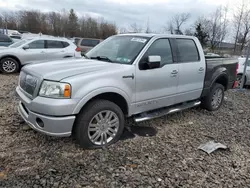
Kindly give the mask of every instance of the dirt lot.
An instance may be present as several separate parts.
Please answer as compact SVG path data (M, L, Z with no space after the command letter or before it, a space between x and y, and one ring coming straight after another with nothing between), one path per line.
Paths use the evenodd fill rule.
M225 187L250 187L250 92L229 91L226 95L226 100L222 108L218 111L213 113L197 108L154 120L138 124L129 131L125 132L122 140L107 149L97 150L81 150L71 138L54 138L46 136L29 129L19 116L16 109L18 99L15 96L15 87L17 83L17 75L7 76L0 74L0 187L77 187L143 187L210 187L214 188ZM215 140L228 146L230 150L219 150L209 155L197 149L199 145L210 140Z

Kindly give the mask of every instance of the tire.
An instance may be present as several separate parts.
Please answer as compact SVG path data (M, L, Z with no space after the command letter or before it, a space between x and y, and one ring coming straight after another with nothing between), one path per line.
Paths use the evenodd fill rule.
M5 74L17 73L19 71L20 67L19 63L14 59L12 58L6 57L8 58L3 58L0 62L0 71Z
M238 74L237 76L237 80L238 84L237 83L237 88L241 88L240 87L241 80L243 75L242 74ZM246 76L244 80L243 88L245 88L246 80Z
M106 147L117 142L122 134L124 129L125 120L124 119L124 115L122 111L119 106L112 102L105 100L94 100L87 105L78 115L74 127L73 134L76 139L76 141L81 147L86 149L99 148ZM102 119L99 117L103 116L103 122L107 114L109 114L109 118L110 120L108 124L107 122L101 123L100 121L100 125L97 125L97 119ZM108 141L106 143L101 141L102 137ZM95 142L95 140L99 135L99 137ZM118 118L118 123L116 122ZM90 122L92 124L90 127Z
M209 94L205 97L203 98L201 102L201 106L209 111L215 111L219 109L223 102L224 98L224 86L220 84L216 83L212 86L212 87ZM221 92L220 97L219 97L217 102L215 106L215 102L213 102L217 99L215 98L216 92Z

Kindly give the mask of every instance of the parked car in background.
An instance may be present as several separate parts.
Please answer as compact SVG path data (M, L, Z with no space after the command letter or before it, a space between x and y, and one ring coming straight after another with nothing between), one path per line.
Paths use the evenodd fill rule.
M237 76L238 86L239 88L241 83L242 83L242 79L244 71L244 68L246 59L245 57L241 57L237 60L239 60L239 68ZM244 86L249 86L250 84L250 59L249 59L247 64L246 73L243 86L246 87Z
M208 53L204 56L209 57L220 57L220 55L218 54L212 53Z
M86 53L87 52L91 49L97 45L101 42L103 41L101 39L87 38L78 38L76 39L75 39L77 47L79 47L79 49L82 53Z
M22 39L22 36L20 35L9 35L10 38L15 39Z
M4 73L14 73L19 71L22 66L27 64L34 63L45 62L58 59L73 57L81 57L81 53L76 50L77 49L76 45L72 42L68 40L63 38L45 37L38 37L30 39L24 39L11 45L7 48L0 48L0 71Z
M189 36L175 35L133 34L112 36L101 43L85 54L86 58L62 60L51 62L49 67L41 64L24 66L20 74L19 83L16 91L21 100L18 107L19 112L23 119L34 129L45 134L53 136L75 136L77 142L84 148L99 148L117 142L123 132L126 117L133 117L136 122L144 121L200 105L211 112L219 109L223 102L225 91L232 88L236 85L237 65L237 59L221 58L205 59L202 47L197 38Z
M6 46L6 47L14 43L14 42L9 36L2 34L0 34L0 46Z

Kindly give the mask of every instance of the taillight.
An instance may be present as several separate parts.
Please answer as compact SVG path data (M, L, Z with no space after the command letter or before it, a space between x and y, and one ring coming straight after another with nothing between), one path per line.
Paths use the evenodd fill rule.
M236 66L236 76L238 73L239 63L237 63Z
M80 52L81 52L81 50L78 46L75 50L75 51Z

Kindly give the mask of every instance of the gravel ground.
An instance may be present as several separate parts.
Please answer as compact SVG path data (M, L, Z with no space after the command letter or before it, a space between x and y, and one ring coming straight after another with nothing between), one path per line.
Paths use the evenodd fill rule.
M220 110L216 112L210 112L197 108L138 124L129 131L125 132L122 140L106 149L92 150L84 150L78 147L71 138L55 138L43 135L27 128L26 124L21 119L17 112L16 107L18 100L15 96L15 87L17 83L17 75L8 76L0 74L0 187L73 187L137 187L141 188L154 187L209 187L213 188L228 187L250 187L250 128L249 124L250 102L250 92L231 91L226 93L226 101ZM201 144L211 140L214 140L228 146L230 150L218 150L209 155L196 148ZM132 121L127 124L132 125Z

